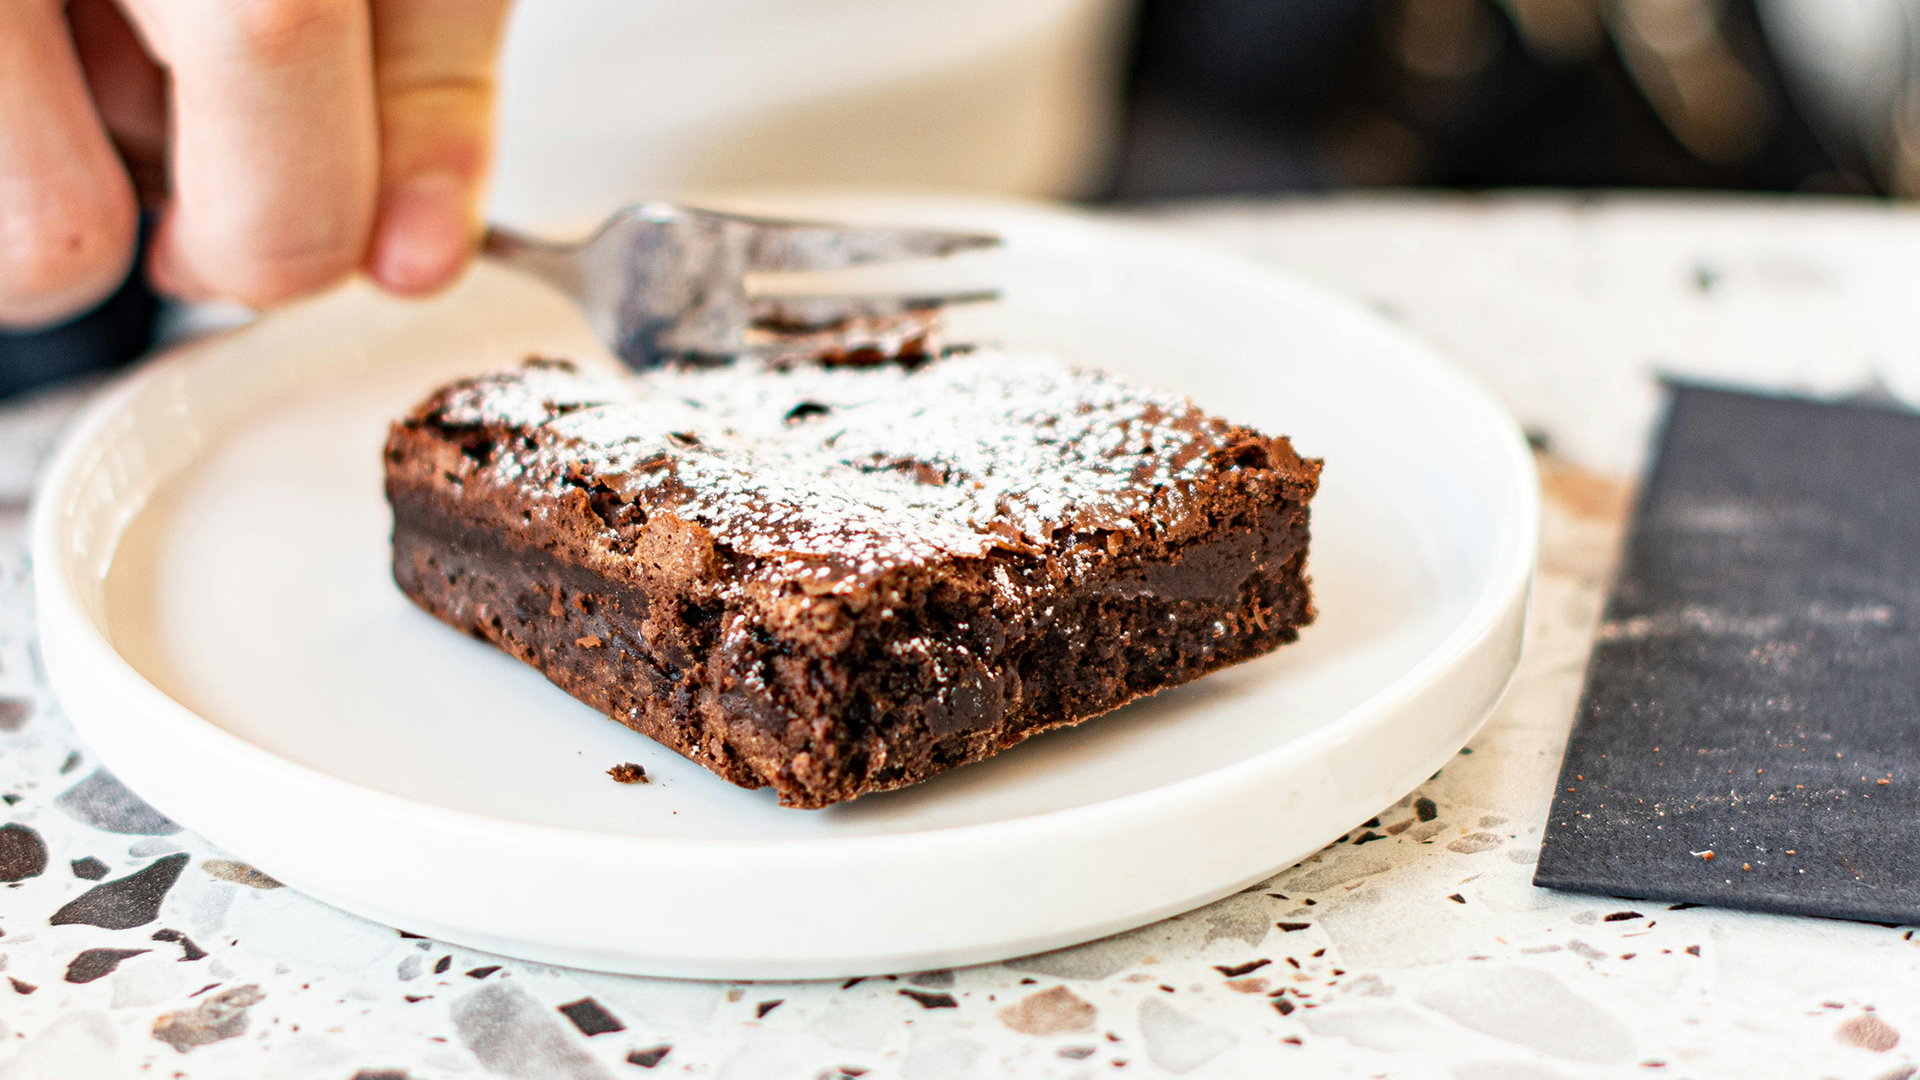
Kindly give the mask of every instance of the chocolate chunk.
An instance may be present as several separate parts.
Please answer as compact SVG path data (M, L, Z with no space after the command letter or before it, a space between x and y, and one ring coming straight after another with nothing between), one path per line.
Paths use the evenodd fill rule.
M18 994L23 995L29 995L35 992L39 988L34 984L28 983L13 977L9 977L9 981L13 990Z
M156 921L164 896L178 878L190 856L182 853L164 857L132 875L95 886L60 908L49 920L52 925L85 924L113 930L127 929Z
M756 1018L763 1018L783 1003L784 999L773 999L759 1002L756 1007Z
M99 880L105 877L108 872L108 867L104 862L92 856L71 860L70 867L74 876L86 880Z
M469 977L476 979L483 979L500 969L500 965L488 965L471 969L464 973Z
M912 999L926 1009L957 1008L957 1002L951 994L931 992L903 988L897 991L901 995Z
M441 957L434 965L433 970L434 974L445 974L450 968L452 961L451 955L449 954Z
M1416 818L1421 822L1428 822L1437 819L1437 804L1430 798L1422 796L1415 800L1413 807Z
M559 1011L565 1015L584 1035L593 1036L625 1030L625 1025L616 1018L590 996L558 1006Z
M0 882L16 882L38 876L44 872L48 863L48 853L44 842L34 829L18 823L10 823L0 828Z

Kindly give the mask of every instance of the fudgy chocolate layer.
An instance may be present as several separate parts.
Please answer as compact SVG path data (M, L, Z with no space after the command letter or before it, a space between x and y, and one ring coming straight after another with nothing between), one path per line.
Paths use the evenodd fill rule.
M1121 566L1069 593L1038 595L1032 607L1011 621L978 602L985 592L933 589L918 607L901 607L861 628L837 657L796 657L793 649L759 639L745 650L714 647L715 628L741 612L708 610L668 596L664 641L708 645L704 651L651 642L641 628L661 598L616 584L501 533L474 528L453 508L423 493L395 498L395 579L425 611L530 663L578 699L745 787L774 786L789 806L818 807L915 782L1005 749L1038 732L1078 722L1294 640L1311 611L1303 577L1304 535L1278 510L1151 564ZM802 717L832 717L832 724L795 722Z

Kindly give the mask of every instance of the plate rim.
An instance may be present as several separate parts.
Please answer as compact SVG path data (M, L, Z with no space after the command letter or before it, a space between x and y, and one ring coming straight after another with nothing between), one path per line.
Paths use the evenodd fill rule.
M43 627L50 598L86 633L81 644L120 682L130 684L196 732L313 780L431 815L447 815L447 824L479 824L530 831L531 836L577 836L598 844L629 842L729 849L754 854L757 846L773 849L876 846L875 842L965 830L1000 830L1127 807L1212 780L1265 771L1270 756L1303 753L1353 736L1349 730L1415 696L1497 625L1514 595L1530 586L1541 527L1538 475L1518 421L1478 382L1421 339L1339 295L1254 262L1170 238L1130 223L1108 223L1062 212L1074 228L1132 234L1124 240L1152 245L1174 258L1231 264L1348 319L1360 319L1396 339L1430 376L1462 391L1495 427L1511 430L1505 462L1522 510L1518 526L1501 532L1501 551L1488 580L1447 635L1414 664L1335 720L1239 761L1138 792L1004 819L854 836L801 836L771 840L662 836L593 830L500 817L400 796L288 759L243 739L178 702L137 670L84 608L68 578L71 544L62 544L61 520L49 507L71 495L93 445L129 402L213 345L249 332L255 322L160 352L118 378L91 401L66 433L36 488L29 522L37 619Z
M1501 486L1512 500L1517 519L1500 530L1486 580L1442 639L1387 683L1332 721L1241 760L1157 786L1083 803L993 820L845 836L767 838L662 836L548 824L450 807L371 787L275 753L221 727L170 697L123 656L82 599L82 557L68 535L69 507L99 458L96 449L131 402L228 338L250 332L244 327L161 352L99 392L65 434L35 491L29 526L37 622L43 639L129 700L140 702L147 722L162 722L189 747L389 816L446 834L482 831L502 843L525 842L568 849L590 846L598 859L668 859L680 865L749 859L768 869L852 858L871 859L936 838L993 844L1007 834L1072 836L1091 826L1151 817L1161 805L1187 803L1195 787L1237 787L1277 768L1276 759L1311 757L1363 733L1438 684L1521 608L1522 625L1537 553L1541 508L1537 471L1518 422L1480 383L1424 340L1344 297L1258 263L1166 235L1148 226L998 200L967 199L964 213L1020 217L1055 230L1071 229L1108 243L1145 244L1167 259L1209 274L1229 273L1290 294L1306 306L1393 343L1406 367L1451 390L1453 400L1473 405L1475 426L1499 433ZM1515 674L1518 646L1484 712L1466 731L1478 730ZM103 559L108 567L144 500L126 513ZM156 485L198 459L197 451L154 476ZM87 739L94 725L70 711L76 730ZM48 664L56 696L68 697Z

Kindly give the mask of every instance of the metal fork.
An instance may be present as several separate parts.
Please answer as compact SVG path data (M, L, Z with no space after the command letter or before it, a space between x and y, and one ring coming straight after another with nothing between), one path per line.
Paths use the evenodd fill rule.
M483 236L482 251L559 288L577 303L600 338L631 367L642 370L678 360L706 361L741 355L777 356L801 352L850 351L861 348L896 349L926 336L942 306L995 298L995 292L962 292L907 296L768 296L749 293L748 273L833 270L857 265L938 256L998 245L999 237L990 234L849 226L759 218L658 203L644 203L617 212L583 242L552 244L494 227Z

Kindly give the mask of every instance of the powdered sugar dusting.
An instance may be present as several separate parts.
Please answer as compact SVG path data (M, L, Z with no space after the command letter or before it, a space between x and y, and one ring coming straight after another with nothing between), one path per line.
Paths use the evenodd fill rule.
M911 369L898 364L771 369L749 364L658 371L622 378L583 375L559 366L540 366L474 383L444 399L439 419L450 425L535 429L534 450L502 455L491 465L541 479L559 475L586 479L648 514L664 510L701 523L734 550L824 578L864 577L898 565L1005 550L1038 550L1060 529L1125 531L1138 528L1155 499L1178 502L1184 482L1200 478L1228 426L1185 401L1033 354L982 351L948 357Z

